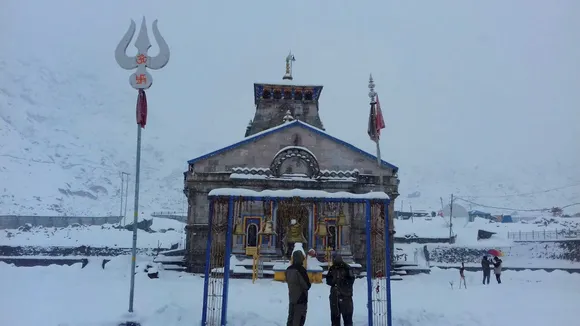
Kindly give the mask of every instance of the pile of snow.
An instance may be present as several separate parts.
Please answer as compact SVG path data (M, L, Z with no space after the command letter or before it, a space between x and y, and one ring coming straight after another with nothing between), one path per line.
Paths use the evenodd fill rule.
M392 283L392 309L394 325L416 326L497 325L522 325L533 326L556 325L575 325L577 321L577 298L580 291L580 275L557 271L550 273L541 271L503 272L501 284L481 285L481 273L466 272L467 289L451 289L450 282L458 283L459 277L457 270L442 270L434 268L430 275L409 276ZM104 269L81 269L78 265L67 267L59 266L20 268L0 263L0 286L3 294L0 299L3 312L0 316L0 325L23 326L40 325L116 325L127 318L125 311L128 305L129 273L118 273L122 270L129 271L129 261L119 258ZM162 277L152 280L144 273L137 273L136 278L134 320L141 322L143 326L182 326L199 324L202 308L203 278L195 275L164 271ZM250 280L230 279L228 325L241 326L285 325L287 313L287 284L268 280L258 280L254 285ZM329 325L328 285L313 284L309 292L309 305L305 326ZM354 324L361 326L367 326L367 285L363 279L354 283ZM437 293L435 297L425 293ZM34 307L34 313L30 313L30 307Z
M130 276L132 256L130 255L121 255L113 258L108 262L105 265L104 269L111 272L124 277ZM136 273L143 273L150 274L159 273L159 271L163 269L162 263L153 262L152 257L140 256L136 256Z
M24 227L14 230L12 229L0 230L0 245L13 246L40 246L44 247L55 246L78 246L131 248L132 246L132 231L117 225L106 224L98 226L73 224L67 227L34 227L30 226ZM169 248L173 245L178 244L182 244L185 238L184 223L168 219L160 218L153 218L150 232L138 230L137 244L139 248Z

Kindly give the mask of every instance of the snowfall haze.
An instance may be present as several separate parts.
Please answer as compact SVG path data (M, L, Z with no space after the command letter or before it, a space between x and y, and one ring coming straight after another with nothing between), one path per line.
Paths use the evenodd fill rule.
M148 92L149 116L143 135L142 210L184 210L183 177L187 160L241 140L254 113L253 82L281 82L285 57L290 49L297 56L293 66L294 84L322 84L320 115L328 133L374 154L374 146L366 134L369 105L367 81L372 72L387 125L381 136L382 158L400 167L400 199L418 209L438 209L440 196L446 198L451 193L488 205L519 208L543 208L580 202L580 91L580 2L572 0L542 1L291 1L212 2L180 1L79 1L3 0L0 6L0 138L0 214L70 214L88 215L115 214L119 212L120 171L134 173L136 125L135 120L136 91L127 82L131 71L120 69L112 55L133 18L138 24L145 15L149 29L154 18L171 49L171 58L164 70L150 71L155 81ZM567 186L578 185L527 196L503 196ZM151 56L158 52L150 29ZM132 43L127 54L137 53ZM421 195L411 199L406 196L417 192ZM133 193L131 177L130 202Z

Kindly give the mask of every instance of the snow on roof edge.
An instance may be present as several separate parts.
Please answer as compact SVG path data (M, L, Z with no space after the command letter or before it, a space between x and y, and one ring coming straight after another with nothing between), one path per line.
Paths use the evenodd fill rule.
M208 195L209 197L216 196L231 196L269 198L290 198L294 197L322 199L326 198L339 199L348 199L371 200L390 200L389 196L383 192L371 192L364 194L355 194L347 192L328 192L320 190L293 189L289 190L269 190L257 191L241 188L216 188L218 189L211 190Z
M370 158L376 159L376 156L357 147L345 141L335 137L326 132L326 131L299 120L292 120L294 121L285 122L281 124L246 137L239 141L224 147L197 157L187 161L188 164L192 164L198 161L209 158L242 145L275 132L278 130L288 128L293 125L297 125L313 131L334 141L340 143L361 154L365 155ZM400 168L382 159L381 158L381 163L393 169L397 172Z

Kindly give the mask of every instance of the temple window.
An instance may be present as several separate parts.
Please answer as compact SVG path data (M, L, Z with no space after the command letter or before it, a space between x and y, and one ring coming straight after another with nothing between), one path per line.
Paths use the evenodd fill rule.
M270 91L270 90L265 89L263 92L262 97L264 99L270 99L272 95Z

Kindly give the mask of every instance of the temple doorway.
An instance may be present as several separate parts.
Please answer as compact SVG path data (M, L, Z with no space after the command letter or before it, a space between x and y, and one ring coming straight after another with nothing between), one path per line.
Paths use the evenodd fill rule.
M247 235L247 240L246 247L257 247L257 242L258 226L254 223L252 223L248 225L246 233Z
M293 203L280 203L277 212L277 216L276 231L278 235L276 243L276 248L280 250L281 253L289 258L293 249L293 243L297 242L301 242L305 240L304 247L307 251L309 236L309 210L302 204L291 202ZM295 219L299 228L292 229L291 225L291 219ZM304 239L302 240L298 239L296 234L301 232Z
M338 237L337 234L337 228L335 225L331 225L326 229L328 230L327 243L327 247L330 247L332 251L335 251L337 249L336 242Z

